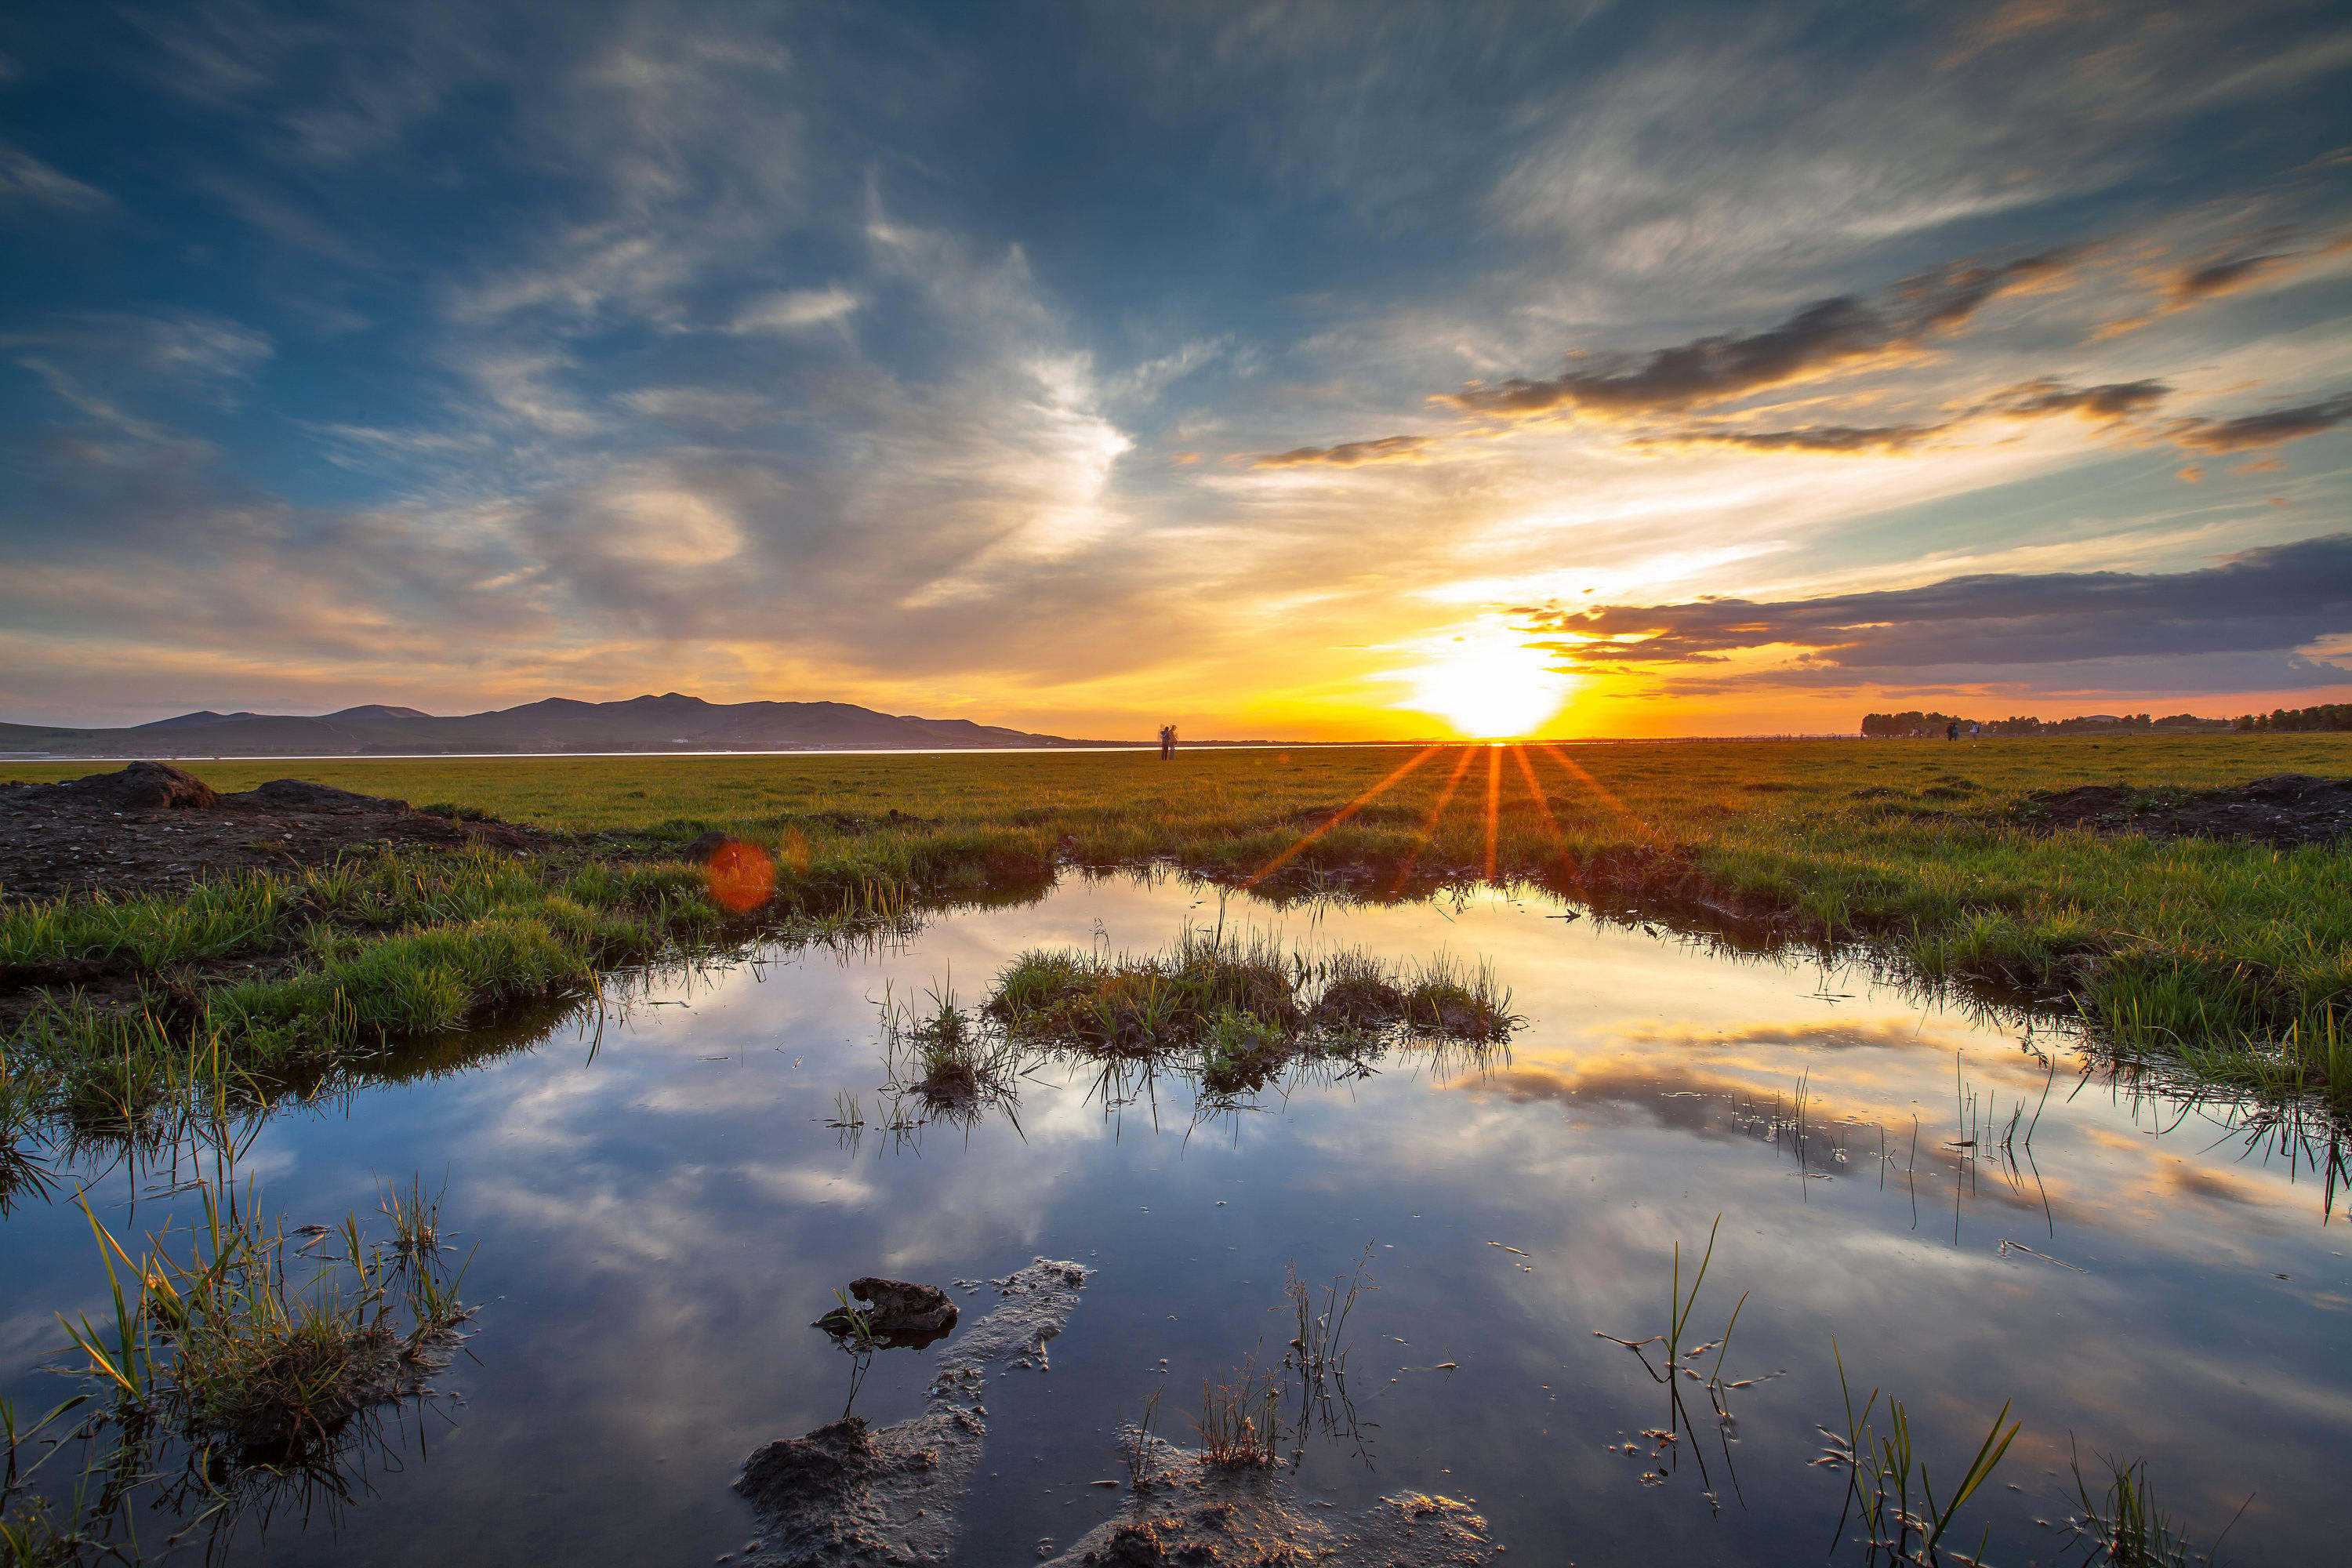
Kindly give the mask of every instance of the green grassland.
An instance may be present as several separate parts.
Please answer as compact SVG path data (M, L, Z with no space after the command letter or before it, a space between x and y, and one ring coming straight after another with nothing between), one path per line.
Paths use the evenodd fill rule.
M679 848L713 827L769 847L780 876L761 925L836 931L952 903L1036 893L1060 867L1161 864L1277 896L1409 897L1487 877L1528 881L1743 941L1864 944L1927 982L1954 982L2075 1009L2119 1053L2164 1058L2222 1081L2352 1096L2352 851L2039 831L2014 812L2027 794L2090 783L2197 790L2285 772L2352 775L2352 735L2308 734L1909 742L1701 742L1511 748L1358 748L1099 753L306 761L184 763L220 790L292 774L348 789L473 810L565 836L538 860L404 856L183 897L0 908L0 965L100 956L178 982L178 1009L269 1058L352 1047L475 1019L496 1005L593 984L599 967L740 934ZM89 1050L89 1023L50 1012L47 1055ZM0 779L71 777L108 764L0 764Z

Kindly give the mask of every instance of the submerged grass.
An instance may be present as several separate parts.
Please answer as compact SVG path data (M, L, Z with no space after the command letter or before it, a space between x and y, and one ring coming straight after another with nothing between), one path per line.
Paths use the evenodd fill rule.
M1832 1552L1851 1521L1858 1521L1867 1562L1929 1565L1941 1563L1940 1545L1969 1500L1992 1476L2022 1426L2009 1419L2011 1405L2005 1402L1960 1478L1939 1500L1927 1462L1916 1450L1905 1405L1890 1396L1885 1402L1884 1432L1872 1425L1881 1392L1874 1386L1857 1415L1842 1361L1832 1341L1846 1416L1846 1437L1831 1453L1847 1471L1848 1487ZM1988 1534L1964 1561L1981 1563Z
M2081 1512L2066 1521L2082 1543L2084 1562L2111 1564L2116 1568L2196 1568L2215 1563L2220 1547L2252 1500L2251 1495L2210 1546L2200 1549L2158 1500L2142 1460L2126 1463L2103 1458L2099 1464L2107 1479L2096 1493L2084 1469L2081 1455L2070 1446L2070 1465Z
M417 1182L382 1189L374 1215L291 1228L263 1211L251 1181L238 1182L236 1163L244 1142L216 1089L213 1121L202 1130L186 1185L198 1210L191 1225L168 1224L133 1248L102 1221L85 1192L75 1194L98 1255L107 1306L98 1316L59 1317L74 1362L52 1370L79 1381L81 1390L30 1423L0 1400L0 1563L67 1563L144 1561L136 1532L145 1494L180 1527L162 1551L205 1529L216 1547L249 1506L268 1512L287 1499L351 1500L350 1470L382 1441L380 1411L425 1394L425 1378L444 1365L470 1311L459 1296L468 1260L457 1258L441 1217L440 1199ZM54 1486L33 1491L34 1473L71 1448L81 1456L80 1474L68 1503Z
M1313 891L1402 897L1480 879L1519 880L1764 939L1871 942L1926 975L2071 1005L2121 1054L2180 1061L2213 1080L2280 1092L2321 1089L2352 1101L2352 850L2045 832L2015 810L2028 792L2096 782L2194 790L2291 771L2352 774L2352 736L2072 737L1980 743L1808 742L1531 745L1494 764L1494 789L1449 791L1460 752L1417 752L1342 748L1191 752L1171 766L1139 754L325 761L298 764L318 781L596 837L530 863L405 860L400 876L362 868L257 879L180 897L0 907L0 969L87 960L156 972L266 952L288 966L236 999L228 1022L280 1049L294 1026L333 1034L339 997L358 1031L436 1026L628 954L708 937L728 922L679 851L709 829L740 835L777 861L775 919L871 921L929 901L1038 891L1059 862L1106 868L1158 860L1277 898ZM288 763L198 764L208 784L233 790L291 771ZM483 958L411 940L362 965L359 947L437 930ZM10 777L58 777L91 770L74 764L0 764ZM1163 1003L1144 983L1121 1007L1148 1014Z

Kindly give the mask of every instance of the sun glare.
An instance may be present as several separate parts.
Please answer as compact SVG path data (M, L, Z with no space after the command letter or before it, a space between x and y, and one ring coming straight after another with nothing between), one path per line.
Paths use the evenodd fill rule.
M1550 656L1504 633L1481 633L1433 646L1427 659L1406 676L1412 692L1404 706L1438 715L1465 738L1482 739L1525 736L1535 732L1559 712L1573 679L1553 668Z

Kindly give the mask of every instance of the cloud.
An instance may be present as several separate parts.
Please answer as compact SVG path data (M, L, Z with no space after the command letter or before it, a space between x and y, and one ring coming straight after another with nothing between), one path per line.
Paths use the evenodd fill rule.
M775 417L775 406L766 396L754 393L688 385L640 388L622 395L619 401L635 412L685 426L708 426L732 433L744 430Z
M569 357L553 352L489 352L464 361L461 368L499 411L548 435L576 438L593 434L602 426L597 416L553 382L556 375L574 368Z
M2173 391L2167 384L2152 380L2077 386L2045 378L2014 385L1947 420L1872 426L1824 426L1768 430L1738 430L1698 426L1635 440L1635 446L1669 447L1730 447L1758 451L1879 455L1905 454L1981 418L2033 419L2075 414L2097 423L2115 424L2153 408Z
M1722 597L1657 605L1612 605L1530 611L1534 630L1570 636L1545 644L1571 665L1724 663L1734 654L1794 647L1811 670L1877 676L1975 665L1986 669L2125 658L2288 653L2352 628L2352 533L2340 533L2246 552L2211 567L2172 574L2105 573L1971 575L1911 588L1767 602Z
M2276 446L2321 433L2352 419L2352 391L2311 403L2223 420L2200 418L2183 421L2166 432L2179 445L2201 452L2221 454Z
M858 309L861 300L850 291L835 286L819 289L787 290L768 294L747 302L730 321L727 331L736 333L797 331L840 321Z
M68 357L114 380L131 375L185 383L222 383L246 379L274 354L274 343L268 335L223 317L193 310L157 313L97 312L63 316L25 331L0 333L0 349L33 351Z
M113 199L104 192L69 175L14 146L0 142L0 204L19 203L83 212L101 211L113 206Z
M1874 426L1822 426L1773 430L1722 430L1693 428L1661 437L1643 437L1636 446L1674 447L1717 446L1771 452L1786 451L1843 454L1894 454L1910 451L1932 437L1953 427L1951 422Z
M1304 447L1255 458L1252 467L1269 468L1319 466L1351 468L1376 463L1425 460L1429 438L1419 436L1397 436L1344 443L1326 447Z
M2149 379L2079 387L2044 379L2021 384L1999 394L1981 406L1981 412L2012 417L2028 418L2071 413L2098 421L2112 422L2147 412L2168 396L2173 389L2164 382Z
M1510 420L1579 412L1607 417L1639 416L1734 401L1747 395L1907 356L1939 334L1958 330L1988 304L2004 295L2049 285L2069 270L2066 253L2053 251L1990 267L1958 262L1906 279L1875 303L1843 295L1810 303L1777 325L1751 333L1710 335L1588 370L1576 364L1548 381L1511 378L1492 385L1477 383L1432 401L1473 415Z
M2264 277L2284 270L2299 258L2284 252L2238 256L2176 271L2166 280L2165 292L2170 303L2183 305L2241 290Z

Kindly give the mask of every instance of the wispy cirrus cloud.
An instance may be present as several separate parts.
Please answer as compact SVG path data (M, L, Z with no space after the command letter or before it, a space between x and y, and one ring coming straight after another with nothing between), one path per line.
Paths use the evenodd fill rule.
M1370 464L1426 460L1430 441L1423 436L1401 435L1318 447L1305 447L1254 458L1252 466L1262 468L1313 467L1354 468Z
M114 199L103 191L72 176L17 147L0 142L0 205L38 206L87 213L101 212L115 205Z

